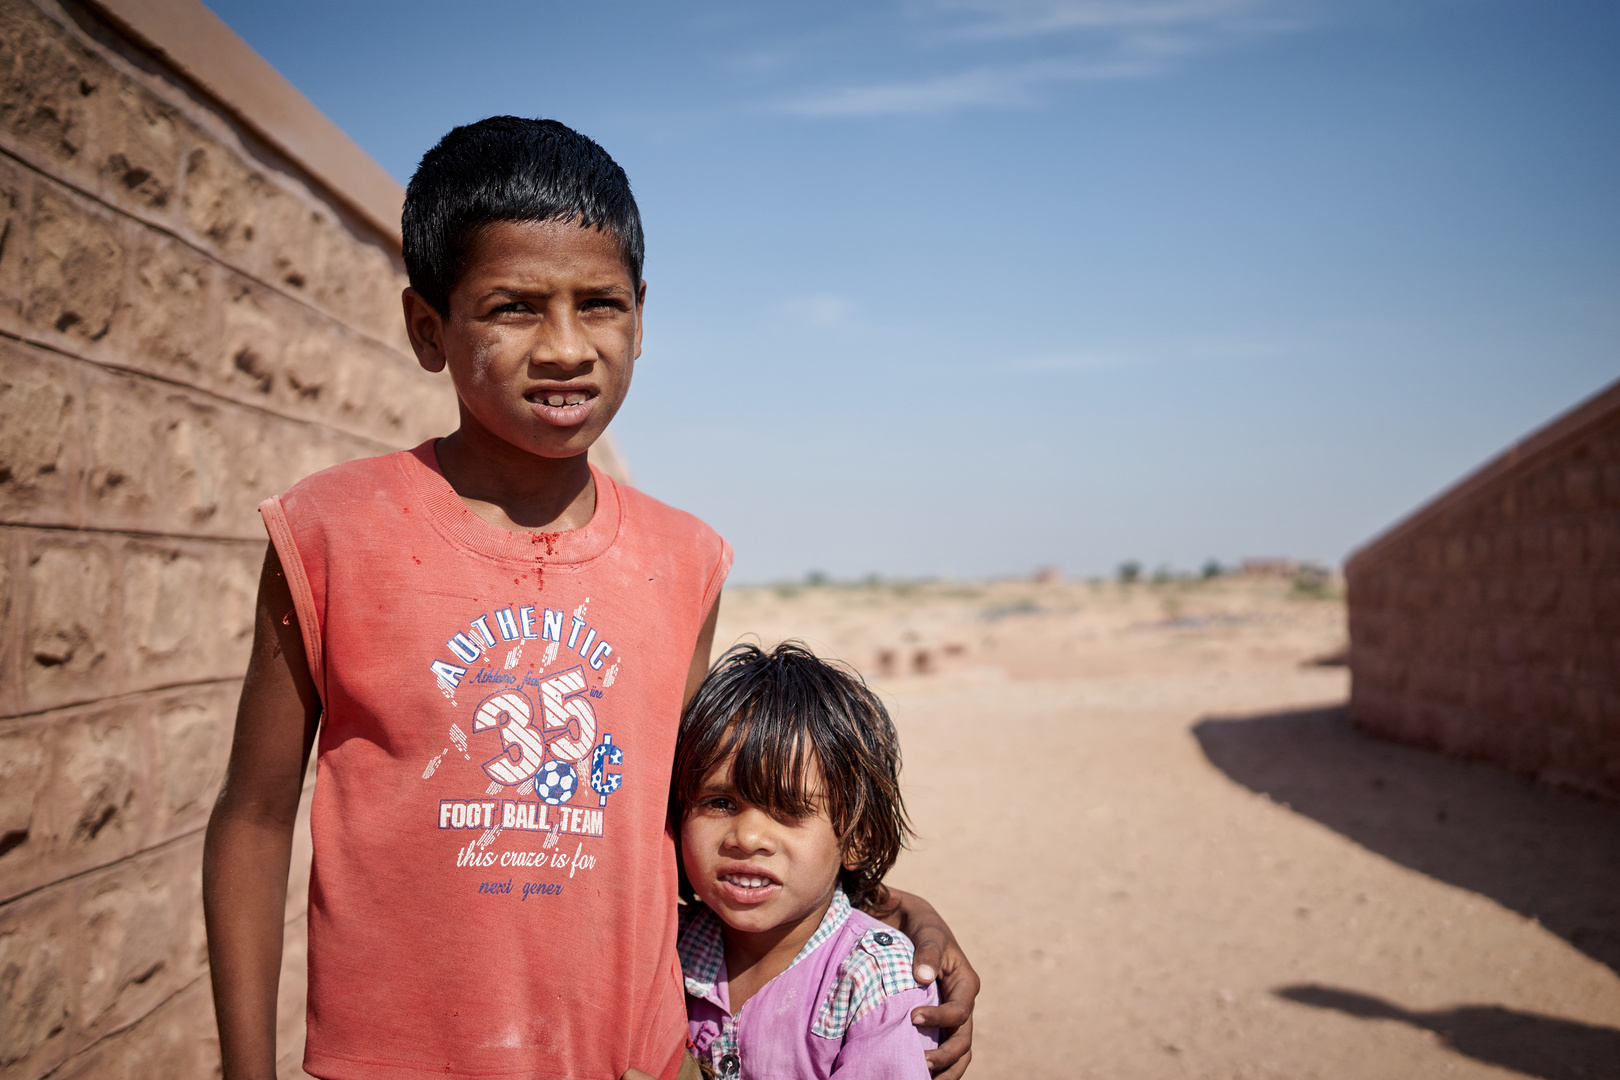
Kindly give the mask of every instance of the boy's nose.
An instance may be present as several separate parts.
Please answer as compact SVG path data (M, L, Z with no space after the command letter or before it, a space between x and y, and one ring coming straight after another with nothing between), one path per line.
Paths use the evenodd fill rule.
M530 365L572 370L595 359L595 350L578 319L567 313L560 317L547 319L530 352L529 359Z

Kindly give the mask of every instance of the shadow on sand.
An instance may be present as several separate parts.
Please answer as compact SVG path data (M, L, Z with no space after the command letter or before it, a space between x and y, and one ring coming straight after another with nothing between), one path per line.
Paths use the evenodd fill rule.
M1485 896L1538 922L1589 956L1620 973L1620 806L1545 786L1487 764L1465 762L1369 737L1353 729L1343 707L1242 718L1210 718L1193 728L1207 758L1228 777L1406 867ZM1393 1020L1434 1031L1460 1054L1546 1080L1620 1076L1620 1030L1488 1005L1467 1005L1421 1013L1347 989L1304 984L1275 991L1283 999L1368 1019Z
M1351 727L1343 707L1236 719L1211 718L1193 728L1207 758L1231 779L1335 830L1363 846L1409 868L1485 896L1538 922L1588 955L1620 973L1620 805L1544 786L1491 765L1461 761L1366 736Z
M1620 1076L1620 1031L1497 1006L1461 1006L1435 1011L1410 1011L1370 995L1318 985L1301 985L1276 990L1279 997L1305 1005L1334 1010L1364 1019L1394 1020L1434 1032L1454 1051L1479 1061L1547 1080L1598 1080Z

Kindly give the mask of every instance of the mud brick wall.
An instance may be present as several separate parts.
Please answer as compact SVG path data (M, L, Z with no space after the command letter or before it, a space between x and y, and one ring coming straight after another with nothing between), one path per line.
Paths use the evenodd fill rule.
M1354 557L1348 565L1353 721L1369 732L1464 757L1492 760L1527 774L1620 797L1620 387L1619 382L1514 448Z
M318 468L412 444L455 426L453 396L414 364L400 324L398 243L186 78L127 37L104 10L56 7L50 0L0 0L0 872L0 1077L186 1078L219 1071L199 893L202 832L222 774L250 638L257 574L266 543L255 504ZM294 1075L301 1048L304 881L296 870L289 896L281 1046L285 1073Z

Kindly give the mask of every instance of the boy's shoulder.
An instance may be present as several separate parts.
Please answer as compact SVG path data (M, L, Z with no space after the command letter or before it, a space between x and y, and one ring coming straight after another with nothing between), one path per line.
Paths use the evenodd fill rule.
M338 509L357 500L370 501L392 493L402 483L433 481L427 473L444 483L434 455L434 438L415 447L378 456L353 459L315 472L294 483L280 498L284 501L305 504L320 509ZM610 486L625 526L656 541L685 542L708 541L719 549L725 543L712 528L695 515L669 505L625 483L616 481L594 466L593 473L599 486Z
M380 494L397 488L405 479L402 466L407 458L415 457L420 461L422 453L432 454L432 439L417 447L376 456L357 458L322 469L306 476L291 486L279 498L284 502L307 504L316 508L323 508L335 502L340 505L356 498L374 499Z
M708 524L694 514L671 506L623 482L613 480L599 470L594 470L598 485L612 484L620 503L626 525L641 532L665 535L671 538L713 537L719 542L719 536Z
M689 575L696 574L703 593L705 610L730 570L734 554L728 543L712 528L695 515L672 507L630 486L615 481L598 471L598 513L604 509L603 489L608 488L617 507L620 539L628 541L620 548L648 579L663 577L669 580L691 579Z
M412 449L346 462L309 475L281 495L262 502L260 510L273 536L285 531L301 547L338 546L348 552L393 550L404 530L430 528L457 548L495 557L533 561L533 534L500 530L474 520L439 469L432 439ZM629 574L699 593L707 602L728 574L733 554L724 539L704 522L593 469L597 487L596 513L588 526L565 534L546 534L557 541L557 561L586 566L612 551Z

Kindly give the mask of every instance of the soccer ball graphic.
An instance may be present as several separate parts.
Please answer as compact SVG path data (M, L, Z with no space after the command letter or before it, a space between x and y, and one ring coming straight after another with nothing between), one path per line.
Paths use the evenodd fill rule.
M561 761L553 760L545 763L535 778L535 793L548 805L559 805L571 799L577 789L577 774L573 765Z

